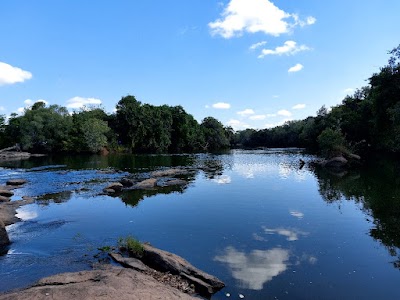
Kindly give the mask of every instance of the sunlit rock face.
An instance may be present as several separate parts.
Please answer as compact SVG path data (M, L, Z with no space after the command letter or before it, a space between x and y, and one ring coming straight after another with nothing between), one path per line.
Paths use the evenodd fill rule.
M254 250L247 254L237 250L233 247L227 247L223 254L215 257L216 261L227 264L233 277L238 280L241 287L254 290L262 290L265 283L270 281L277 276L286 270L289 258L289 251L281 248L275 248L268 250Z

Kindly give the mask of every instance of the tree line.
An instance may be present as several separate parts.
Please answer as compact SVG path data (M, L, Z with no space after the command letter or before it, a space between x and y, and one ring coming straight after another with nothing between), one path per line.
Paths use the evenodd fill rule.
M135 153L171 153L213 151L229 148L229 138L232 134L231 128L225 127L216 119L212 117L205 118L200 124L180 106L156 106L141 103L133 96L129 95L121 98L116 107L116 112L111 114L106 113L101 107L94 107L84 108L71 114L66 108L58 105L51 105L47 107L44 102L36 102L31 108L26 108L23 115L12 114L7 123L4 116L0 116L0 148L18 144L24 151L39 152L90 152L95 153L105 148L114 151L129 151Z
M34 152L97 152L105 148L117 151L130 151L134 153L171 153L215 151L232 147L303 147L319 151L328 156L348 151L361 153L371 151L379 151L400 153L400 45L389 52L390 56L388 63L368 79L368 85L359 89L352 95L345 97L342 103L329 110L324 106L319 109L316 116L311 116L303 120L291 121L275 128L258 130L252 129L234 132L231 127L226 127L214 117L206 117L200 124L180 106L156 106L142 103L130 95L122 97L116 106L116 113L108 114L100 107L83 108L70 114L67 108L57 105L46 106L44 102L37 102L31 107L26 109L23 115L12 114L7 123L4 116L0 116L0 148L19 144L23 150Z
M388 63L368 79L368 85L356 90L353 95L346 96L341 103L329 110L323 105L318 111L316 116L296 121L290 121L281 126L270 129L255 130L251 129L236 132L233 143L237 146L246 147L303 147L321 151L327 155L334 155L340 152L347 151L363 153L380 151L398 153L400 152L400 45L389 52L390 56Z

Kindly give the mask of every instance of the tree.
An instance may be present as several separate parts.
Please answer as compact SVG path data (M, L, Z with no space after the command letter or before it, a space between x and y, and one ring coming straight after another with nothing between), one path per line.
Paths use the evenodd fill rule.
M117 132L121 141L122 142L130 147L133 152L138 142L142 139L144 127L140 119L141 109L141 102L137 101L135 97L131 95L129 95L121 98L116 107Z
M214 151L229 148L230 143L228 139L223 125L216 119L212 117L207 117L202 121L201 126L205 141L204 149L210 151Z
M110 128L108 127L107 123L103 121L96 118L92 118L85 121L82 125L82 129L84 137L85 142L87 147L91 152L96 153L100 151L103 147L107 145L107 138L105 134L109 133Z
M321 152L328 156L336 156L337 154L341 154L345 148L344 147L345 143L345 139L340 131L331 129L332 128L326 128L318 137L318 142Z

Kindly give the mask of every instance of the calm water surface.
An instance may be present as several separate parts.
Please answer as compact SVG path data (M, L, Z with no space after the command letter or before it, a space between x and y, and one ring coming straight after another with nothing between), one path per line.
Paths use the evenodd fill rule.
M7 227L12 243L7 254L0 257L0 292L27 286L42 277L61 272L89 269L98 261L98 247L116 244L118 237L132 235L155 246L182 256L196 266L222 279L227 286L211 299L228 299L225 293L230 293L230 299L239 299L239 293L250 299L400 299L400 164L395 162L377 161L361 170L344 174L333 174L307 168L299 169L299 159L308 160L313 159L297 150L274 150L260 151L235 151L221 155L132 156L86 156L37 158L26 161L2 164L4 168L0 168L0 185L10 178L27 178L29 183L16 191L13 201L25 195L38 197L35 203L19 209L19 215L24 221ZM182 189L164 189L158 192L128 191L117 197L99 195L108 182L113 182L130 173L145 178L149 171L171 166L190 166L204 169L189 178L189 185ZM107 171L117 169L116 173Z

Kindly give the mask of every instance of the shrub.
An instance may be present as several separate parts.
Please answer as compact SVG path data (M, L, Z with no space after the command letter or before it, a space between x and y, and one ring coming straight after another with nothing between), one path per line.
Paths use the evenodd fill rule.
M119 247L121 251L127 251L131 256L138 257L142 257L144 253L144 248L143 246L138 240L131 236L128 236L124 238L120 238L118 241L118 247Z

